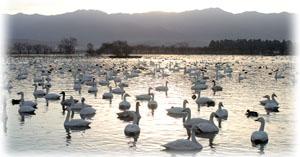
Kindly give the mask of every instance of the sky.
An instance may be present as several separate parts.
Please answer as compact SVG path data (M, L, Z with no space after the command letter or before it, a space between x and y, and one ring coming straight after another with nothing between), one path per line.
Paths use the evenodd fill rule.
M197 9L199 10L207 8L220 8L226 11L234 13L239 13L247 11L255 11L265 13L277 13L285 11L287 12L296 13L297 12L297 8L295 4L296 0L6 0L5 5L2 5L1 9L1 13L8 14L14 14L18 13L33 14L53 15L67 12L71 12L80 9L88 9L99 10L103 11L107 13L139 13L153 11L178 12L189 10L193 10Z

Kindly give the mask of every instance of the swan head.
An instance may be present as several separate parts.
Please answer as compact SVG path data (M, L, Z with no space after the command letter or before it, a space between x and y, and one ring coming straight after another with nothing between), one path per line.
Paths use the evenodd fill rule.
M272 95L273 97L277 97L277 96L274 92Z
M23 95L25 93L21 92L16 93L19 95Z
M247 109L246 112L249 113L250 111L251 110Z
M125 92L124 97L130 97L130 95L126 93Z
M65 92L63 91L58 94L63 94L64 96Z
M219 106L224 107L223 103L221 102L219 102Z
M185 104L189 102L185 99L183 102Z
M37 84L36 84L31 85L37 87Z
M85 100L85 98L83 96L81 99L81 102L84 102ZM72 96L72 98L73 98L73 97Z
M263 117L260 117L254 121L265 122L264 118Z
M270 96L269 95L265 95L265 96L262 97L264 98L270 98Z
M150 87L148 89L150 90L154 88Z
M194 100L198 97L195 95L196 94L192 95L192 99Z
M136 106L140 106L140 102L136 102Z

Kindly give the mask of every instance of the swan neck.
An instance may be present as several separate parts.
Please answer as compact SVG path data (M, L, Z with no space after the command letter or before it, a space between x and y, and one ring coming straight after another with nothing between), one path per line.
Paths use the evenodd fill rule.
M259 131L264 131L265 123L265 121L263 121L262 120L261 125L259 129Z
M215 115L214 113L211 113L209 121L213 123L214 122L213 119Z
M65 121L66 122L68 122L70 118L70 111L71 110L67 109L67 115Z
M138 119L136 113L133 113L133 124L138 124Z
M199 145L199 143L196 139L195 135L195 131L193 127L192 130L192 138L191 136L192 142L193 142Z
M187 120L188 122L191 118L191 110L189 108L187 111L188 116L187 114L188 118Z

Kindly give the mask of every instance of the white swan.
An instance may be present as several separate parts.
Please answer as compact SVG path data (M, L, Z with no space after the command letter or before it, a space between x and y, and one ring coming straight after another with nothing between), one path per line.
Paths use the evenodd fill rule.
M268 135L264 130L265 125L265 121L263 117L261 117L255 120L256 121L262 122L261 123L261 125L258 131L253 132L251 136L251 142L255 144L264 144L268 143Z
M190 108L186 108L182 111L187 113L187 118L184 122L184 124L183 124L187 131L188 136L188 140L189 139L191 135L190 136L191 131L190 131L193 125L196 125L200 123L201 122L207 122L207 120L202 118L191 118L191 112Z
M196 102L198 106L198 111L200 111L200 106L205 106L210 107L211 106L215 106L215 102L211 99L207 97L201 97L200 95L201 91L198 91L198 96Z
M168 85L167 87L168 81L166 81L165 86L159 86L154 89L157 91L163 91L167 92L168 90Z
M274 77L277 82L278 79L282 79L285 78L285 77L277 72L280 70L277 69L275 73L275 76Z
M246 79L246 77L244 76L240 73L239 72L238 81L240 84L240 81Z
M222 109L222 107L224 107L222 102L220 102L218 106L218 108L216 112L215 113L216 118L218 118L222 119L227 120L228 116L228 111L226 109Z
M75 99L74 100L72 96L71 95L70 99L65 99L65 93L63 90L60 94L64 95L63 96L61 101L62 109L63 110L65 110L65 106L71 106L72 103L76 103L79 101Z
M126 92L123 97L123 102L122 100L119 104L119 108L120 110L124 110L124 111L129 109L131 105L130 104L126 99L126 97L129 97L130 95L129 96Z
M139 109L140 103L138 102L136 102L136 110L134 111L125 111L117 113L118 117L119 118L124 120L129 121L133 120L133 114L130 113L134 112L136 114L138 119L142 118L141 117L140 112L139 114Z
M34 87L35 85L35 88L33 94L35 98L40 98L45 96L46 94L47 93L42 90L37 90L37 84L33 84Z
M216 116L214 112L213 111L210 115L210 119L209 120L205 120L204 122L204 120L197 124L196 125L198 131L199 129L200 133L217 133L219 132L219 128L214 124L213 118Z
M154 93L149 94L153 97L151 99L148 103L148 108L153 110L157 108L158 104L157 105L157 101L154 100Z
M96 109L95 109L91 107L85 107L81 109L80 112L80 116L82 117L86 117L87 116L96 114Z
M92 106L84 103L85 102L85 98L83 96L81 99L81 102L73 103L70 105L70 109L73 111L77 111L83 109L85 107L90 107Z
M105 93L102 95L102 99L112 99L113 97L112 91L112 87L110 85L109 87L109 92Z
M97 93L98 91L97 84L94 84L93 86L88 89L88 93Z
M46 86L46 94L44 98L47 100L59 100L60 99L60 95L55 93L49 93L49 88L50 87Z
M151 98L150 92L152 88L153 87L149 87L148 90L148 94L137 95L136 98L136 100L145 100L149 101Z
M24 98L24 93L23 92L19 92L16 94L21 95L20 104L20 105L25 106L30 106L34 108L36 108L37 105L38 104L32 101L25 101Z
M108 76L106 74L105 79L106 80L100 80L99 83L101 86L108 86L109 84Z
M203 148L201 144L196 140L195 133L196 128L194 125L192 128L192 139L191 141L187 139L179 139L175 141L169 142L167 144L161 145L167 149L165 150L169 150L184 151L192 151L201 150Z
M88 127L91 122L85 120L79 119L71 119L70 121L70 112L71 110L68 106L67 108L67 114L64 124L65 127L71 127L69 128L76 127Z
M29 114L33 114L35 110L36 109L29 105L23 105L22 102L19 106L19 108L18 112L22 114L24 113Z
M218 91L222 91L223 89L221 86L217 85L216 86L216 81L215 80L211 81L213 82L213 87L210 89L212 89L214 93Z
M186 116L186 112L183 112L186 107L186 105L188 102L189 101L185 100L183 102L183 107L173 107L173 106L169 109L167 109L168 114L167 112L167 114L173 117L173 116L176 117L182 117Z
M140 128L138 124L138 119L136 113L131 112L131 113L133 117L133 123L131 124L129 124L125 127L124 132L125 135L131 137L135 137L139 135L140 133Z
M121 87L120 87L113 89L112 88L112 93L117 94L121 94L125 93L125 91L122 85Z

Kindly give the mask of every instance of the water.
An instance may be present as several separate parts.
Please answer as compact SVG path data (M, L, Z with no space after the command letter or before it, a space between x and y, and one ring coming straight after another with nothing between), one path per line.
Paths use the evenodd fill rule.
M179 156L184 155L200 156L205 155L221 156L226 155L230 156L235 155L288 155L294 153L295 121L293 116L294 102L292 88L295 82L294 76L295 74L293 57L289 56L277 57L243 56L178 56L144 56L139 59L125 59L75 58L57 58L53 57L43 58L11 58L7 61L11 64L7 74L13 86L7 100L7 111L8 119L6 125L6 148L8 152L15 153L39 153L59 153L63 152L90 153L112 155L159 155L166 156L175 155ZM73 68L79 64L86 67L90 67L90 71L96 71L94 65L101 64L104 68L117 67L121 65L135 66L140 62L146 62L151 70L155 67L148 65L150 61L161 64L160 68L177 62L180 68L197 62L197 67L203 67L207 64L207 76L213 78L215 74L215 62L229 63L233 69L232 78L226 77L216 81L223 87L223 91L217 92L215 96L210 89L212 85L211 79L207 82L209 89L202 91L201 95L209 97L218 102L222 101L229 114L228 120L222 122L222 127L217 135L213 140L214 147L209 147L209 139L197 138L204 148L199 152L183 154L163 151L162 144L179 139L187 138L186 131L182 124L182 119L177 119L167 116L166 110L172 106L181 106L184 99L188 99L187 107L191 108L193 117L209 118L210 113L217 110L217 106L208 108L203 106L200 112L197 111L197 105L191 97L193 95L191 78L183 73L183 68L178 72L173 72L165 68L165 72L171 75L167 77L160 77L158 72L155 77L141 73L139 77L127 79L129 86L125 88L126 92L132 96L126 99L132 104L130 110L135 110L135 95L147 93L149 86L154 87L162 85L168 80L168 97L165 93L155 91L155 99L159 104L153 115L146 102L141 102L140 112L142 117L140 121L141 134L134 145L134 139L125 137L124 128L128 123L118 119L116 113L121 111L117 107L121 101L121 97L115 94L111 104L106 100L102 100L102 94L109 91L107 87L98 85L98 92L96 96L87 92L89 86L83 85L81 94L73 90L73 76L66 69L62 75L57 68L61 67L64 69ZM66 114L62 113L60 101L51 101L47 106L44 98L37 98L38 108L35 115L25 117L23 122L18 112L18 105L12 106L10 102L12 98L16 99L20 98L16 93L21 91L25 92L25 100L34 100L33 93L34 88L32 79L38 65L46 66L51 65L57 69L51 76L52 80L50 92L57 93L65 91L68 99L70 95L79 100L85 96L86 103L92 105L96 110L96 114L91 120L90 129L79 131L66 131L63 124ZM251 133L259 129L260 123L254 122L255 118L247 118L244 114L247 109L254 110L260 113L266 119L266 130L269 136L269 142L264 148L252 147L250 140ZM271 95L274 91L278 95L277 100L280 104L280 112L267 115L263 107L258 104L265 94ZM16 80L17 69L22 67L28 69L29 74L26 80ZM285 78L277 81L274 78L274 71L271 76L268 73L278 68L283 71ZM243 69L247 71L246 79L238 83L238 72L242 72ZM97 82L105 77L94 74ZM79 114L75 114L74 118L80 118ZM258 66L264 66L261 70ZM110 84L114 87L114 82ZM123 78L122 74L118 75Z

